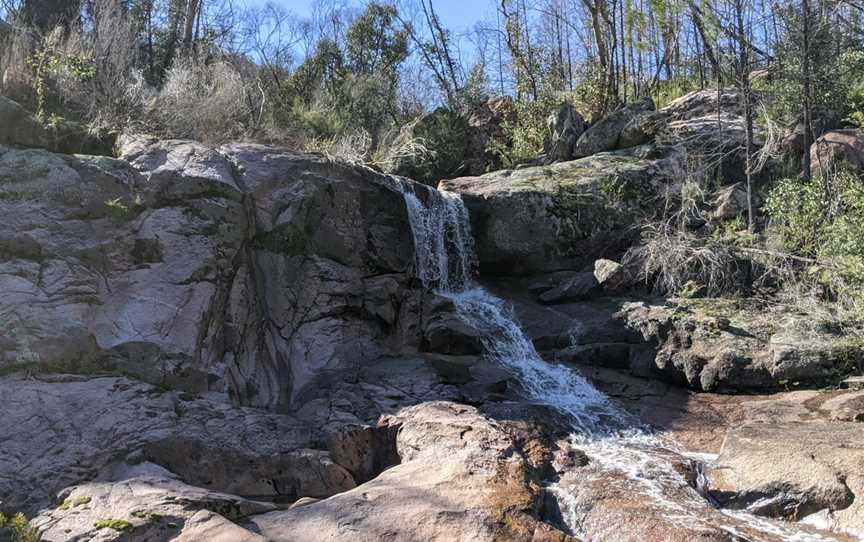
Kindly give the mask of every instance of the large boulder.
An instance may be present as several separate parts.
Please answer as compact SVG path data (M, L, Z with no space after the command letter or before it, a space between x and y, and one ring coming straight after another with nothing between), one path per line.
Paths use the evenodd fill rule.
M829 131L817 139L810 148L811 171L815 176L825 172L829 173L839 167L846 167L857 173L864 172L864 130L858 129L845 129Z
M737 89L726 88L719 90L705 90L692 92L675 100L659 111L667 118L667 124L664 130L663 137L682 144L686 147L691 160L708 175L716 177L723 185L745 180L745 162L746 123L743 112L743 97ZM762 136L756 127L754 133L754 150L758 150L763 144ZM760 99L758 95L753 95L754 104Z
M610 114L588 128L577 140L573 153L574 158L586 157L602 152L618 149L619 137L626 126L634 117L648 111L652 111L656 108L650 97L642 97L632 103L624 106Z
M864 508L860 502L864 493L864 478L860 469L864 456L860 444L864 439L864 427L860 423L819 421L777 421L771 419L731 428L727 433L719 458L709 467L707 481L711 494L723 506L747 510L762 515L792 519L800 519L820 512L835 528L856 532L864 528Z
M302 507L252 516L249 521L256 531L274 542L301 542L309 540L368 541L387 539L411 541L443 540L464 541L508 541L541 540L572 542L576 540L542 520L538 511L542 501L541 482L552 461L551 442L547 439L551 417L535 408L512 405L498 407L499 412L483 413L473 407L442 402L432 402L409 408L383 420L384 425L399 427L397 443L401 463L354 490ZM535 423L520 422L530 410Z
M673 188L683 175L685 154L675 147L659 151L649 149L641 155L632 150L599 154L587 158L545 166L495 172L478 177L461 178L442 182L441 189L460 194L469 210L481 274L528 274L566 269L579 269L604 255L614 256L632 243L637 232L631 227L638 216L645 216L655 212L657 199Z

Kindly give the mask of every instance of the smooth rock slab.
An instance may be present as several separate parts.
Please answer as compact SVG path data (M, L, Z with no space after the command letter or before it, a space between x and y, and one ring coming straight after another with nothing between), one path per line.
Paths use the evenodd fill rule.
M229 522L226 518L237 520L252 514L273 510L275 505L251 501L234 496L189 486L171 478L146 476L110 483L90 483L70 488L62 493L62 504L55 509L44 512L32 521L32 525L38 529L44 542L65 542L71 540L87 540L103 542L118 540L146 540L154 542L172 540L204 541L219 540L208 536L222 537L226 542L255 541L263 539Z

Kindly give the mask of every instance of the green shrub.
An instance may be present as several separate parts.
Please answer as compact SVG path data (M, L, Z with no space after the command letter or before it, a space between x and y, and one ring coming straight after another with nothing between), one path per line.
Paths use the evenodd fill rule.
M0 512L0 534L6 532L11 535L12 542L36 542L39 540L38 531L30 525L28 520L21 512L11 517L7 517Z
M827 177L814 178L809 181L786 179L779 181L771 191L767 199L765 209L772 220L768 232L778 239L783 249L820 262L811 270L811 275L839 299L857 306L864 301L864 180L848 171L842 171Z
M94 525L97 529L101 529L108 528L120 532L128 530L132 528L132 524L126 520L114 519L109 518L100 520L94 523Z

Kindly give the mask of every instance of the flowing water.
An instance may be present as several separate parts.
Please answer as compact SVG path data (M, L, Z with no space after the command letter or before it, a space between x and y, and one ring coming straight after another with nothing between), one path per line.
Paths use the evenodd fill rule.
M585 453L594 464L626 480L640 496L650 501L652 509L662 511L664 519L672 525L689 528L710 527L720 528L741 539L762 540L754 531L774 540L779 538L804 542L833 540L820 535L801 532L792 526L739 512L723 511L726 522L703 518L693 510L706 510L707 501L674 469L673 458L686 461L684 452L671 443L654 435L635 418L614 404L575 370L563 365L545 362L539 355L519 325L509 305L480 286L474 279L476 263L468 212L458 195L439 191L404 181L398 184L406 200L416 251L415 273L424 286L452 300L460 317L471 326L481 331L485 357L504 367L513 374L530 400L550 406L564 414L571 424L570 444ZM550 484L548 489L556 496L565 522L574 535L585 537L574 498L576 484L563 481ZM748 536L739 535L742 528Z

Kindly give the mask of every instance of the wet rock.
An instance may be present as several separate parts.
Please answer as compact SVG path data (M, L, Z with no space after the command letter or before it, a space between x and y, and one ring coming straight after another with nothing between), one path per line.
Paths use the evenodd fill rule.
M424 324L423 339L423 350L428 352L451 355L478 355L482 352L481 331L474 328L458 315L455 306L451 300L437 295L428 304L428 317Z
M601 152L613 150L618 147L619 137L626 126L635 116L648 111L653 111L655 107L650 97L643 97L630 104L622 107L602 119L587 129L577 140L573 153L573 157L580 158L590 156Z

